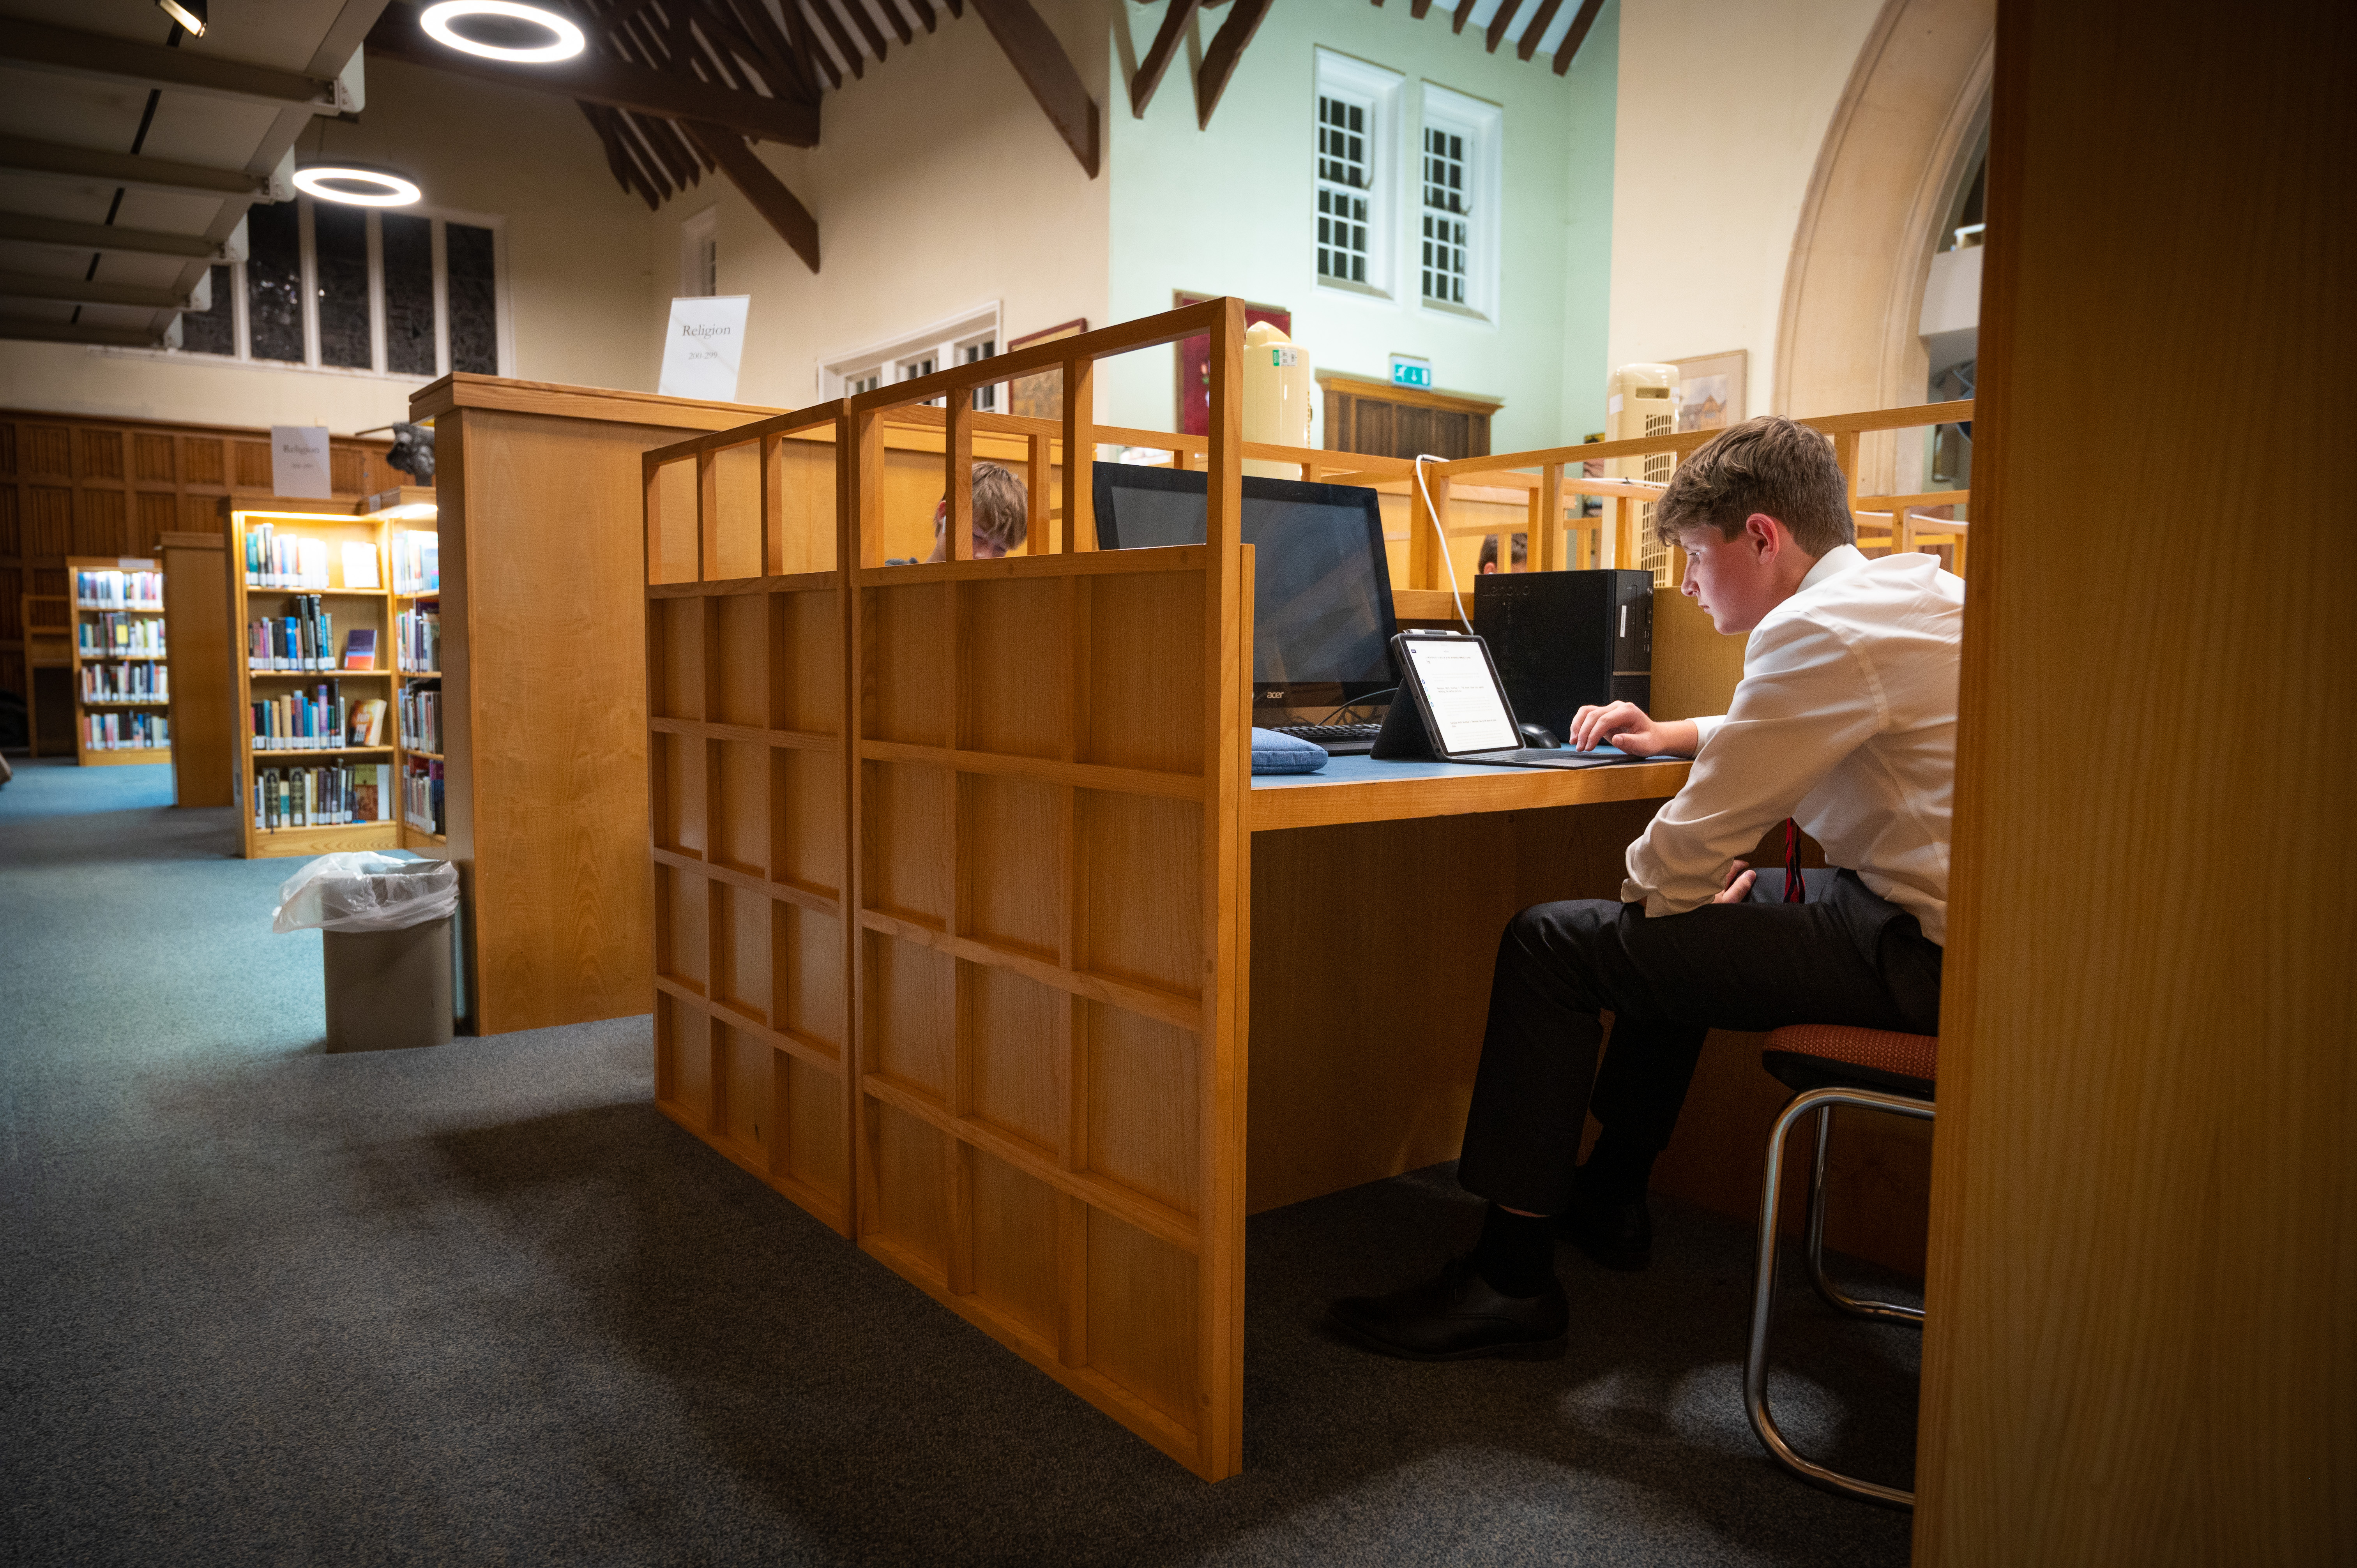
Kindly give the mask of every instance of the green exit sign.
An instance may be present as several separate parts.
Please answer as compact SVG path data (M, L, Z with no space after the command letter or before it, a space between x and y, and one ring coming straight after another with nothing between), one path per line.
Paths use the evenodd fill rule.
M1427 359L1396 354L1390 358L1391 378L1393 384L1428 390L1433 384L1431 363Z

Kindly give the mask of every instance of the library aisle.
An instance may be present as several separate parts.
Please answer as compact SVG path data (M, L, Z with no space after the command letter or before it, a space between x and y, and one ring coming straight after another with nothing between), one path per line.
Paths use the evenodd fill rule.
M1329 1297L1394 1283L1405 1236L1437 1258L1463 1242L1476 1211L1441 1167L1257 1217L1249 1227L1246 1472L1209 1487L890 1274L654 1112L644 1016L362 1056L323 1055L317 933L270 934L274 891L296 862L236 859L231 809L174 810L165 766L87 769L44 758L0 789L0 1332L13 1418L0 1433L0 1562L211 1563L1159 1563L1607 1561L1641 1565L1906 1562L1907 1520L1795 1485L1760 1455L1739 1406L1750 1235L1742 1224L1666 1206L1653 1270L1609 1277L1566 1248L1560 1262L1582 1330L1560 1360L1429 1367L1374 1359L1328 1339L1316 1325ZM1796 1284L1780 1331L1778 1402L1797 1436L1867 1474L1904 1476L1912 1453L1915 1341L1908 1332L1839 1326Z

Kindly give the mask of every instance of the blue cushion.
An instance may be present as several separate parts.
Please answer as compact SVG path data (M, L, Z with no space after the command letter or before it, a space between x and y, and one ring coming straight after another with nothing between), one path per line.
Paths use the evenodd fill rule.
M1255 726L1251 732L1252 770L1254 774L1288 774L1316 772L1323 768L1330 758L1324 748L1306 739Z

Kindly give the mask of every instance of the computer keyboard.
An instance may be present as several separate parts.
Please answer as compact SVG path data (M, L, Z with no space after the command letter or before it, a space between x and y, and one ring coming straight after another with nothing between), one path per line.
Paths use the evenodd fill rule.
M1371 747L1383 726L1378 723L1339 725L1307 725L1266 726L1277 733L1309 741L1337 755L1365 754Z

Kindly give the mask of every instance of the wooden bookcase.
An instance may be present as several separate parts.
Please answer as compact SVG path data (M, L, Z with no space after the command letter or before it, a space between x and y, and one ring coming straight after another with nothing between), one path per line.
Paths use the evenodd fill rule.
M362 504L363 515L384 525L389 640L379 661L393 669L395 687L388 719L397 754L395 810L399 847L439 858L447 847L447 836L436 821L433 785L442 781L433 770L447 768L447 739L435 736L437 745L416 744L402 716L403 703L419 693L443 690L438 659L421 663L409 658L400 635L402 617L430 614L438 618L441 597L437 570L413 560L412 543L420 537L438 544L438 493L432 488L406 486L371 496Z
M161 562L152 558L70 556L66 559L66 588L72 596L68 640L78 763L85 767L169 762L168 690L165 695L95 695L86 689L90 682L128 686L148 682L165 669L168 637L160 581L153 599L127 600L121 605L81 597L83 573L112 572L161 574ZM115 717L126 729L133 719L143 717L165 725L167 744L107 746L92 740L92 719ZM112 650L100 632L110 614L129 617L135 629L135 649L119 654ZM92 640L91 650L83 650L86 633Z
M250 857L307 856L338 851L399 848L397 787L400 770L392 706L394 692L388 653L391 622L383 522L332 502L283 499L265 504L231 503L226 540L235 699L236 804L242 854ZM265 828L256 825L257 792L267 771L337 763L390 765L397 793L391 820L339 825ZM313 747L263 749L255 746L251 705L329 682L341 682L348 712L368 699L387 701L387 744L369 747L330 744ZM371 670L266 671L251 668L249 628L253 620L285 618L301 595L317 595L333 620L331 655L339 667L346 633L362 628L375 630L378 652ZM325 586L271 587L249 581L247 539L266 523L277 538L296 537L324 544L327 573ZM345 545L363 545L375 560L375 585L354 587L348 583Z

